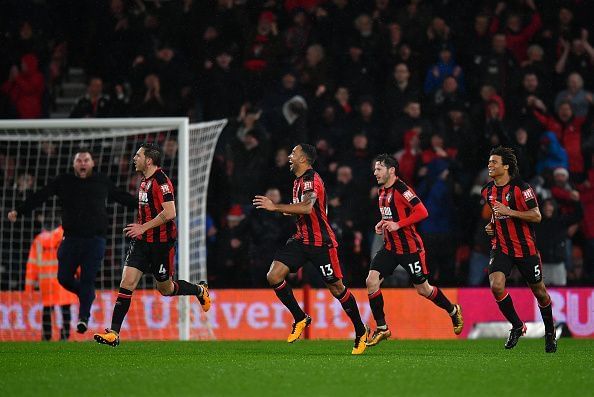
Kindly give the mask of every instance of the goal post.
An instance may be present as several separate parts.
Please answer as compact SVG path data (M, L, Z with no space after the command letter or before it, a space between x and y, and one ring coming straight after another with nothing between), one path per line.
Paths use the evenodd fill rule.
M3 196L0 232L3 240L0 246L0 294L2 301L0 340L10 339L10 334L1 329L11 326L13 310L21 310L9 302L10 292L22 290L24 285L24 263L32 238L39 230L38 213L56 217L57 200L50 200L26 219L20 217L14 225L8 222L6 214L16 203L44 185L56 174L72 171L72 157L80 147L89 147L95 156L96 169L108 175L117 184L133 193L137 176L131 168L132 153L145 139L166 145L168 168L163 167L175 184L178 233L177 256L177 272L180 279L196 282L207 277L205 240L206 198L210 169L217 140L226 124L226 120L192 124L184 117L168 118L7 120L0 122L0 170ZM124 223L135 219L135 211L108 203L109 212L113 217L110 222L104 267L99 276L98 287L111 291L119 282L125 247L125 238L121 231ZM176 299L178 315L167 313L172 318L177 318L177 339L186 340L190 338L190 300L185 297ZM16 339L26 339L38 334L39 323L28 324L23 320L27 335L16 335ZM150 333L152 339L162 336L170 338L172 330ZM150 282L143 282L140 288L151 288ZM9 331L17 334L22 326Z

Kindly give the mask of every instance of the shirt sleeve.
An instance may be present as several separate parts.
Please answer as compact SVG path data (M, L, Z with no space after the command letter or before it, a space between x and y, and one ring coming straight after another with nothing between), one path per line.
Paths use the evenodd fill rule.
M165 176L166 175L161 174L155 178L155 183L156 181L158 186L152 187L157 190L157 194L161 197L163 202L174 201L174 194L173 186L170 179Z
M416 194L412 189L407 187L405 191L399 192L410 207L413 207L422 203Z
M303 194L311 192L319 193L319 189L321 188L321 184L316 179L313 173L309 175L305 175L303 179Z
M516 187L516 199L521 203L528 209L532 209L538 207L538 204L535 192L534 191L531 186L526 183Z

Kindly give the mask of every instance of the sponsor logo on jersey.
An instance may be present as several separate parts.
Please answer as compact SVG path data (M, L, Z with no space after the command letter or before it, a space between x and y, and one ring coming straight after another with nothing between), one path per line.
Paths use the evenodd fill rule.
M386 220L387 219L392 219L392 215L391 208L389 207L383 207L383 206L379 208L382 216L382 219Z
M313 190L313 181L304 181L304 190Z
M167 194L172 192L171 191L168 184L162 184L164 185L160 185L161 190L163 194Z
M145 204L148 203L148 193L144 191L140 190L139 193L138 199L141 204Z

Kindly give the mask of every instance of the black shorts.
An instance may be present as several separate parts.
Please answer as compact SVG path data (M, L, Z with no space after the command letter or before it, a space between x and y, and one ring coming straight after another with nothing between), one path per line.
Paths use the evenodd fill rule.
M125 266L133 267L145 273L152 273L156 280L160 282L166 281L175 274L174 262L175 252L175 241L165 242L158 242L148 243L143 240L133 240L130 245L125 261Z
M289 239L284 247L278 250L275 255L274 260L282 263L289 267L291 273L296 273L305 263L311 263L320 274L326 283L330 284L342 279L342 275L336 247L330 247L324 246L320 247L305 245L299 241L294 239Z
M542 280L542 266L540 254L519 258L510 256L503 253L499 250L491 250L490 259L488 269L489 274L496 272L503 272L507 278L511 273L513 266L516 266L526 282L530 284L536 284Z
M382 279L389 276L393 273L397 266L401 266L406 270L414 284L421 284L427 281L429 272L428 271L425 260L425 251L415 252L417 253L399 254L395 253L389 250L384 247L379 251L372 260L370 267L370 270L374 270L379 272Z

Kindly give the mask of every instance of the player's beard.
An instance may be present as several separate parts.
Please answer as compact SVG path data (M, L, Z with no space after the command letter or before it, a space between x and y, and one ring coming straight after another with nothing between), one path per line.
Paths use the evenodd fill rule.
M137 172L142 173L146 170L146 159L143 164L139 161L135 163L135 168Z

